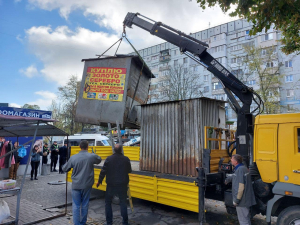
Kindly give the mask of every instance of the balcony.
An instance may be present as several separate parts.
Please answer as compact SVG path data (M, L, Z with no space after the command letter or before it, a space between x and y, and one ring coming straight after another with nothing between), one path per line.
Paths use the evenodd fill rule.
M172 66L169 65L165 66L159 67L159 71L169 70L171 67Z
M164 62L172 60L171 59L171 55L163 55L165 56L160 56L159 59L160 62Z

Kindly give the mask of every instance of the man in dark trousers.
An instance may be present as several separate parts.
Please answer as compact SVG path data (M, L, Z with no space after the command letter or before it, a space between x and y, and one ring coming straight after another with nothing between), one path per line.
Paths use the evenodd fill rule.
M237 154L232 156L231 160L232 164L235 168L234 169L234 173L229 177L225 179L225 184L232 182L232 189L233 205L236 206L236 209L240 225L251 225L251 218L250 207L256 204L255 196L254 194L251 177L249 172L246 166L242 163L243 157Z
M48 147L48 143L44 143L43 150L42 164L47 164L48 160L48 156L50 152Z
M129 181L129 176L128 174L132 171L130 162L129 158L122 154L122 147L117 143L114 148L115 153L112 155L106 158L105 162L101 171L97 185L97 188L101 183L106 175L106 182L107 184L105 196L105 209L107 225L113 225L113 214L111 205L113 196L119 196L120 202L120 206L121 214L123 218L123 225L128 225L127 201L127 188Z
M60 147L59 149L59 153L58 153L60 157L59 158L59 172L60 174L64 174L63 169L62 171L62 166L66 163L68 154L67 143L64 143L64 146Z
M50 149L51 151L51 172L57 172L56 167L58 159L58 157L59 149L56 141L55 140Z
M99 164L101 161L101 157L93 153L90 153L87 151L89 146L87 141L83 140L80 144L81 151L77 154L73 155L63 167L63 171L67 172L73 168L71 179L72 179L72 203L73 219L74 225L84 225L86 224L88 212L90 195L91 190L94 183L94 164Z

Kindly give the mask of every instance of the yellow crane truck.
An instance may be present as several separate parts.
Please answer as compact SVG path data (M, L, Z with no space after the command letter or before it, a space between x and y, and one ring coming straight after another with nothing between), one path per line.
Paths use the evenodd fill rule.
M263 102L257 93L251 88L245 85L213 57L207 51L208 46L207 44L184 33L160 22L155 21L137 13L128 13L124 21L124 25L130 28L134 25L139 27L162 39L179 47L181 52L185 54L206 68L218 78L223 86L224 90L228 97L229 103L232 108L237 114L236 147L236 153L243 157L244 164L248 166L253 182L253 186L256 197L257 204L252 210L254 214L260 213L266 216L266 220L270 225L271 221L271 216L278 216L277 224L282 225L300 225L300 149L300 114L259 115L263 112ZM204 208L204 197L224 201L228 212L232 214L235 210L232 204L232 200L231 189L224 182L226 175L232 173L232 168L231 164L220 161L219 172L215 173L210 173L208 164L204 159L202 168L198 168L199 206L199 216L200 224L205 223ZM208 149L203 152L203 159L209 158L210 150ZM255 101L257 108L251 112L250 106Z

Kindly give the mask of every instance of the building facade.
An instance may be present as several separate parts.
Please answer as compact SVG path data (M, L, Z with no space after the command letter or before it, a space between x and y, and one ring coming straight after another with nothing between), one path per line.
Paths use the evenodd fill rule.
M265 63L263 66L278 71L279 81L272 89L276 90L281 113L294 112L300 110L300 92L299 88L300 72L299 56L295 54L287 55L283 54L280 50L281 46L280 40L281 36L281 32L272 28L265 32L260 33L254 36L250 36L249 32L252 27L250 23L242 19L223 24L204 30L190 34L193 37L209 44L208 52L230 71L237 76L240 74L248 78L242 81L248 86L257 91L260 87L260 76L254 72L250 72L245 63L244 64L246 55L245 46L253 46L257 48L261 48L261 55L262 59L266 54L266 50L272 48L272 60ZM198 77L192 81L194 91L189 97L198 97L202 96L226 101L227 97L219 80L202 66L185 55L181 53L178 47L165 41L164 43L139 50L139 54L141 55L156 77L152 79L149 95L149 102L165 101L169 100L169 90L165 87L170 87L170 80L166 79L172 69L181 67L183 72L187 75L192 75ZM236 116L233 110L227 105L227 120L236 121ZM253 103L252 110L256 107Z

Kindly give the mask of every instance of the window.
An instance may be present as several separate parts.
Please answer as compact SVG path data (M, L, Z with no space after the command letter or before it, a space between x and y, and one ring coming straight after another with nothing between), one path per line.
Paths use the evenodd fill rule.
M248 31L247 29L245 32L245 35L249 35L250 33L249 29Z
M294 95L294 90L292 89L288 89L287 92L287 97L293 97Z
M267 62L266 66L267 68L274 67L274 63L272 62Z
M168 91L162 91L162 96L164 97L168 96Z
M209 92L209 86L205 86L204 88L204 92Z
M220 45L222 46L212 47L210 51L211 53L224 51L224 45Z
M204 75L204 81L208 81L208 75Z
M168 71L162 71L162 73L161 73L163 76L168 75Z
M154 56L152 56L152 60L154 60L158 59L158 55Z
M184 68L184 73L188 73L188 68Z
M195 66L193 69L194 72L197 72L198 70L198 66Z
M237 63L237 59L236 58L232 58L231 61L232 65L234 63Z
M213 85L213 90L223 89L221 88L223 88L220 82L214 82Z
M222 58L216 58L216 60L220 63L222 63Z
M102 142L101 141L97 141L96 144L96 146L104 146Z
M286 76L285 77L285 82L293 82L293 75L288 75Z
M231 73L236 76L243 75L244 73L242 69L238 69L236 70L232 70Z
M256 83L256 81L254 80L249 80L251 81L247 81L246 84L249 85L255 85Z
M224 95L222 94L216 94L218 95L213 95L213 98L219 100L224 100Z
M285 61L285 67L292 67L292 60L288 60L290 61Z
M289 112L293 111L293 104L287 104L287 111Z
M175 57L178 53L178 50L174 50L173 53Z
M178 60L174 60L174 66L178 66Z
M186 64L187 64L188 60L188 58L186 57L183 59L183 63Z
M274 39L273 38L273 33L269 33L269 34L262 35L261 37L261 41L266 41Z

